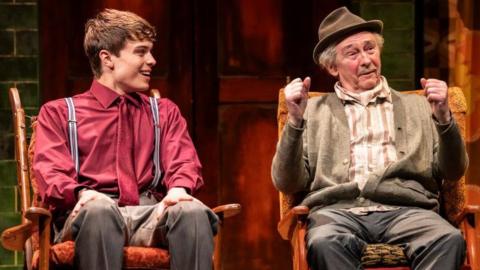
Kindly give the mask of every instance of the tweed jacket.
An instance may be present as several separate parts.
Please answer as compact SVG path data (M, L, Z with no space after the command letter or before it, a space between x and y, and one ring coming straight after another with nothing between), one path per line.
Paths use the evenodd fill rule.
M441 125L432 118L431 107L425 97L418 95L406 95L391 89L394 114L395 142L397 160L383 168L378 168L371 172L364 189L360 190L356 182L349 181L348 174L350 163L350 147L349 128L342 101L333 93L309 99L304 117L304 125L299 129L287 123L278 144L272 164L272 180L277 189L288 194L303 192L307 194L301 204L309 207L313 210L320 208L341 208L362 207L375 205L408 206L418 207L439 211L439 190L443 181L458 181L466 169L468 162L465 146L456 123L453 118L449 124Z

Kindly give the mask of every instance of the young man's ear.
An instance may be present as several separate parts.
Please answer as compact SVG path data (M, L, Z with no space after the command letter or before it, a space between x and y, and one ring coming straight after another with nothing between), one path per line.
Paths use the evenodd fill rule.
M108 51L104 49L99 52L99 56L102 67L108 68L109 69L113 69L113 63L111 57L111 53Z

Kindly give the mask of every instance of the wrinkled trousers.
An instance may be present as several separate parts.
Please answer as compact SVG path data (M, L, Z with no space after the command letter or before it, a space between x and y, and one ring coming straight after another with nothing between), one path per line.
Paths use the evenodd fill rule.
M358 215L345 210L321 209L313 212L308 215L306 240L307 250L307 260L312 270L339 269L362 269L361 262L361 255L367 243L384 243L401 246L409 260L412 269L418 270L437 269L451 270L460 269L465 257L465 241L460 231L451 225L439 215L433 211L417 208L404 207L399 209L385 212L371 212L365 215Z
M177 270L212 270L213 237L216 233L218 222L218 218L214 212L199 201L182 201L173 206L168 207L163 213L159 203L147 205L119 207L118 205L107 200L98 199L86 203L75 217L68 217L63 227L56 236L56 242L71 240L75 240L74 268L82 270L110 270L122 270L123 246L163 247L168 248L170 255L170 268ZM142 201L149 200L143 197Z

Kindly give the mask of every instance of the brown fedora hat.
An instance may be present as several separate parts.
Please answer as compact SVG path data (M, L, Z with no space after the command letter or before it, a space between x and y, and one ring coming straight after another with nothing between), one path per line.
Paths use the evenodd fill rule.
M319 54L327 47L334 42L339 41L351 34L363 31L365 30L380 33L381 35L383 28L383 22L379 20L366 21L362 18L352 13L344 6L333 11L328 15L325 18L321 23L318 30L319 41L315 47L313 53L314 63L319 64L318 59Z

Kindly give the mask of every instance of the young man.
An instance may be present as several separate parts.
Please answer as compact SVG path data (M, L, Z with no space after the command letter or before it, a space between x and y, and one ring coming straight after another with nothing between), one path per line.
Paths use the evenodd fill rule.
M70 114L77 118L70 122L69 109L65 99L48 102L41 109L38 120L34 165L34 169L43 201L50 206L54 216L57 242L72 239L76 242L74 265L79 269L121 269L124 245L169 247L172 269L212 269L213 237L215 233L218 219L212 211L192 196L203 184L201 166L187 129L186 123L177 106L167 99L152 100L137 92L148 90L152 70L156 62L151 52L155 38L155 29L144 19L130 12L106 9L86 23L84 48L95 77L89 90L73 97ZM68 123L76 123L77 147ZM158 107L158 120L154 123L156 117L154 101ZM75 154L78 150L78 163L75 162Z
M463 141L448 106L447 84L437 79L421 79L426 96L404 95L390 88L385 77L381 76L382 22L377 20L367 21L351 13L344 7L331 12L321 23L318 31L319 41L314 51L314 61L319 64L338 80L334 88L335 92L322 97L308 100L310 78L293 80L284 90L289 113L288 120L278 145L272 166L273 183L281 192L292 193L303 191L308 193L302 204L310 207L306 240L308 262L312 269L361 269L360 258L366 243L385 243L402 245L413 269L459 269L464 260L465 244L461 233L438 215L439 205L439 192L442 181L458 181L467 167L467 157Z

